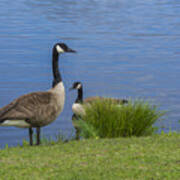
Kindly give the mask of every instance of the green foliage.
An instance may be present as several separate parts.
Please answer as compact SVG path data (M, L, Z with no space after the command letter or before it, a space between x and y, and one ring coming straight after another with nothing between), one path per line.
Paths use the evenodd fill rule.
M77 121L77 126L80 127L80 136L86 138L98 138L98 133L96 129L90 124L88 124L84 121L80 119L78 120Z
M90 106L85 106L86 115L82 117L79 121L78 126L81 130L81 136L87 138L91 137L110 138L119 137L140 136L151 135L158 129L154 127L154 123L158 120L163 116L165 112L158 110L157 106L151 104L142 100L129 101L128 104L122 105L118 105L109 100L105 100L103 101L97 100Z

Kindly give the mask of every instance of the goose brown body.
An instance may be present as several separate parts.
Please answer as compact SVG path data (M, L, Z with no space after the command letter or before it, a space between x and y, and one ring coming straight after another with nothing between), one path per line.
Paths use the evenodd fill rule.
M28 94L22 96L16 99L6 106L0 109L0 121L1 123L6 120L11 120L11 121L15 120L24 121L27 123L26 125L22 124L22 128L23 126L30 127L40 127L45 126L54 121L62 111L64 106L64 95L65 93L63 84L57 85L57 86L61 86L61 90L57 94L56 88L60 89L59 88L55 86L55 87L50 90L46 92L35 92ZM21 127L21 124L18 125L16 126Z
M122 104L127 103L127 100L123 99L119 99L106 97L96 96L92 96L94 97L89 97L84 99L83 102L83 104L85 104L89 103L90 104L97 100L103 101L104 100L108 100L115 104Z

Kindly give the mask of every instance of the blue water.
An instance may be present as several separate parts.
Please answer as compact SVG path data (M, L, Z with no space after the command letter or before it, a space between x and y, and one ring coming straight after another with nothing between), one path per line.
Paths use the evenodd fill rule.
M66 89L66 104L63 112L57 120L47 127L43 128L43 134L47 136L54 136L60 131L67 137L73 136L74 131L71 120L72 111L71 106L76 96L76 92L69 92L68 89L74 81L82 81L84 85L84 96L97 95L130 98L142 98L150 100L160 105L160 108L168 111L164 121L158 123L159 127L163 126L163 130L167 131L171 130L180 131L180 123L178 123L180 117L180 85L179 81L180 73L180 0L167 0L161 1L151 0L147 1L141 0L118 0L114 1L106 0L48 0L44 1L38 0L16 0L12 1L0 0L0 106L4 106L15 98L21 95L29 92L50 89L52 82L51 57L52 54L51 49L55 42L65 42L72 48L79 52L76 54L63 54L60 58L60 69ZM0 127L0 148L6 144L13 145L21 144L23 139L28 139L28 131L25 129L21 129L10 127Z

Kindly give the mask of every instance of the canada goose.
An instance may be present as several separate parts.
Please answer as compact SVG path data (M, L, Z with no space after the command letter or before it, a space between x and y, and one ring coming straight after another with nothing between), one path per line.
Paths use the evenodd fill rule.
M83 87L81 82L74 82L72 86L69 90L77 89L78 92L77 97L75 101L72 106L72 110L74 114L73 113L72 120L74 121L73 124L76 130L76 139L79 139L79 135L80 131L78 127L76 125L75 120L77 120L79 116L85 115L85 110L83 106L84 105L90 104L94 102L92 101L99 100L103 100L108 99L112 101L114 103L118 105L124 104L129 102L128 101L124 99L120 99L104 97L97 96L91 97L89 97L85 99L83 99Z
M66 52L74 53L75 51L69 48L66 44L62 43L56 43L53 48L52 60L53 78L54 76L53 83L53 87L47 91L34 92L21 96L13 101L9 104L1 108L0 109L0 126L13 126L23 128L29 128L29 135L30 145L33 145L33 129L31 128L36 128L37 140L36 144L39 145L40 143L40 128L47 125L55 120L62 111L64 106L65 96L65 91L61 76L58 67L58 60L59 54Z

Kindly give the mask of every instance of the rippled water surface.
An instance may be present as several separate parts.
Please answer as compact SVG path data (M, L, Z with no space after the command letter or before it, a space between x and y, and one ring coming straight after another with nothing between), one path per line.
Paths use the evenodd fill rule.
M43 129L43 134L47 136L54 136L60 131L69 138L74 132L71 121L71 106L76 96L76 92L69 92L68 89L75 80L82 81L84 85L84 96L96 95L120 97L141 98L149 99L154 101L160 105L161 109L168 110L168 114L163 123L159 123L160 128L163 125L165 131L172 130L180 131L180 123L178 123L180 116L180 85L179 81L180 73L180 0L167 0L161 1L151 0L147 1L141 0L118 0L114 1L106 0L48 0L44 1L38 0L15 0L8 3L4 0L0 0L0 106L5 105L15 98L23 94L33 91L45 90L51 87L52 81L51 58L52 53L51 50L54 43L61 41L65 42L72 48L79 52L76 54L63 54L60 58L60 69L66 89L66 104L63 112L55 122ZM5 144L14 145L21 144L23 139L28 139L28 131L24 129L20 129L11 127L1 127L0 145L2 148Z

